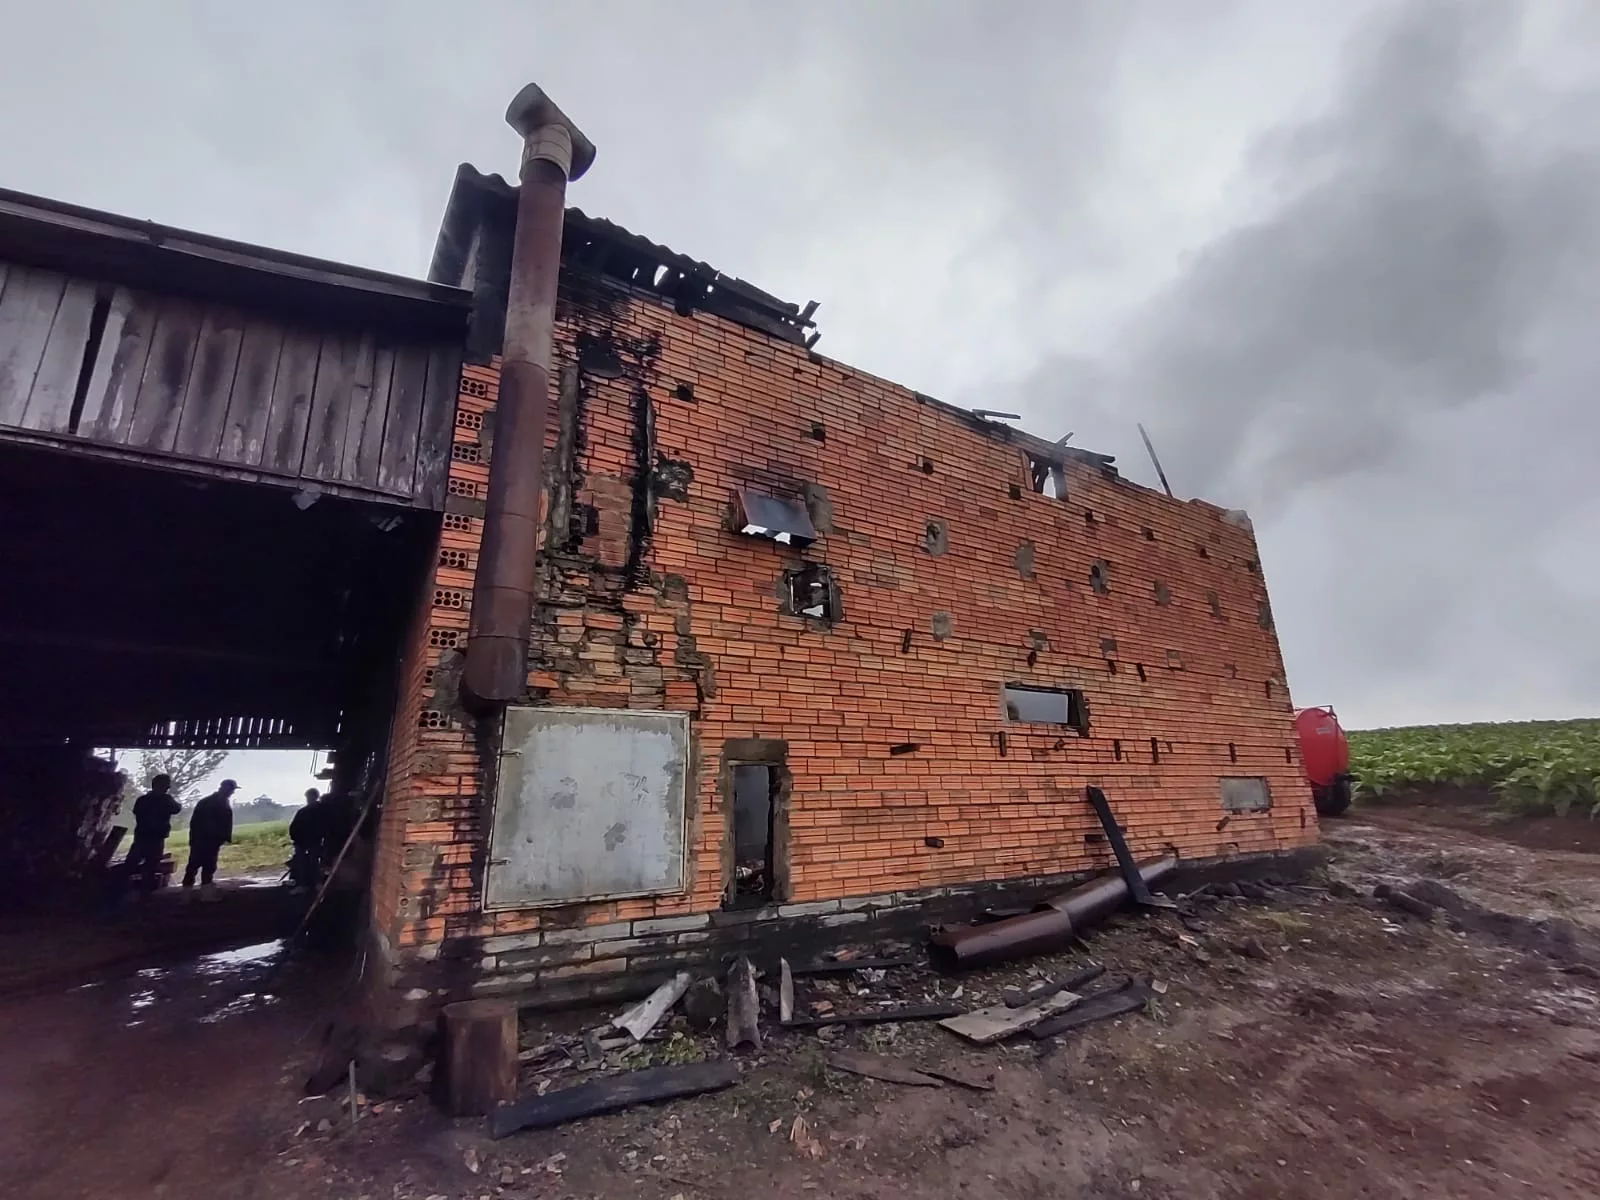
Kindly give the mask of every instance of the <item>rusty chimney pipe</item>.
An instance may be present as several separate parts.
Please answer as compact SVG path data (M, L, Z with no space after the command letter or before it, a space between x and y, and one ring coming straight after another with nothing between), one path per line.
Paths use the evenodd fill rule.
M495 437L480 556L474 584L470 632L461 684L464 702L476 712L507 704L525 694L543 486L543 451L548 420L553 327L560 267L566 183L581 176L594 161L595 147L536 84L528 84L512 101L505 118L524 140L506 316Z

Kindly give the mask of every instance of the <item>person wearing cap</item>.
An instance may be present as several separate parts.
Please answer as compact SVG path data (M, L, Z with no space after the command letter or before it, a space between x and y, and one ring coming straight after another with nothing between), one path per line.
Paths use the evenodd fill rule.
M190 849L182 884L184 888L192 888L198 873L204 891L208 896L214 893L214 880L220 847L232 841L233 821L230 799L238 785L234 780L224 779L217 791L201 799L196 805L189 824Z

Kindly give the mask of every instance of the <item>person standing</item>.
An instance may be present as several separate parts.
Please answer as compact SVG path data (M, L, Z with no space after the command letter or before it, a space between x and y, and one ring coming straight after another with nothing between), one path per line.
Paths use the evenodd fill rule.
M136 799L133 806L134 833L131 845L123 864L130 877L138 876L146 890L152 885L152 874L159 871L166 839L170 836L172 818L181 812L181 804L171 793L171 777L165 773L151 777L149 791Z
M315 787L305 792L305 804L289 823L289 835L293 849L289 867L292 886L306 888L315 887L320 880L323 806L320 802L320 793Z
M198 872L205 895L214 894L214 880L220 848L232 841L233 817L230 800L239 785L231 779L224 779L217 791L199 800L190 819L190 850L182 885L185 889L193 887Z

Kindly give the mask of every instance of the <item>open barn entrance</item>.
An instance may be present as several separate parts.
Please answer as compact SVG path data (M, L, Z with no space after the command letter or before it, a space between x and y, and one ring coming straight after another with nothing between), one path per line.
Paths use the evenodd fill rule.
M437 542L439 516L419 509L334 496L302 488L179 473L145 465L0 443L0 560L6 568L0 611L0 941L67 919L75 923L69 954L55 936L37 948L57 968L119 952L103 942L123 938L132 950L163 943L166 920L189 951L209 942L262 938L297 920L297 905L287 888L235 889L227 903L180 905L167 887L141 900L108 884L131 845L132 828L108 857L106 839L123 784L108 756L94 747L328 751L322 789L340 795L356 816L379 797L402 644ZM0 956L0 974L25 975L42 965L24 951ZM254 798L242 778L238 804Z

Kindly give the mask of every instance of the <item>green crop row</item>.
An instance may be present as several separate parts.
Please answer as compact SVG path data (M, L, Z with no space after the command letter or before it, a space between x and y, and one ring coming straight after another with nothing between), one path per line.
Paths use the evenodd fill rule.
M1600 816L1600 719L1411 727L1349 732L1349 740L1358 796L1377 797L1432 787L1482 788L1496 793L1504 807L1521 812L1583 813Z

